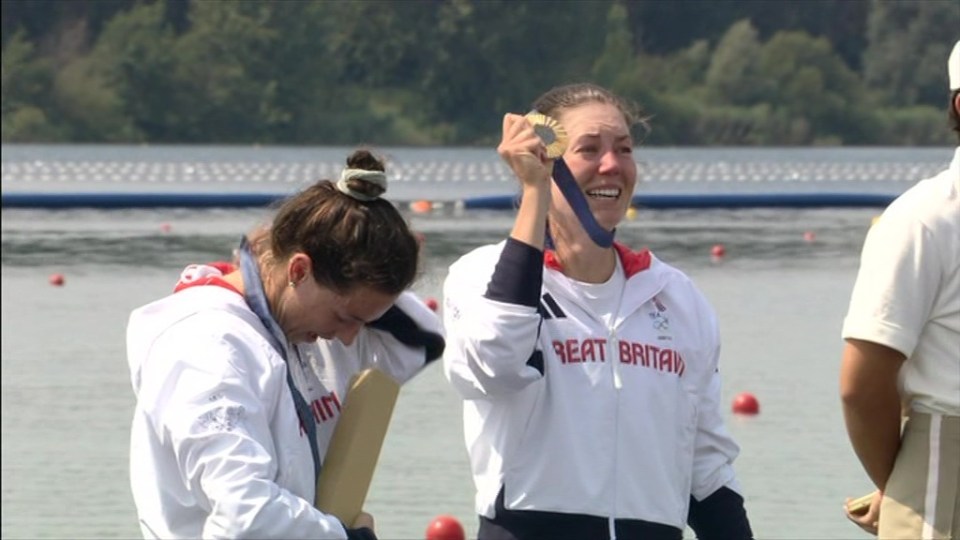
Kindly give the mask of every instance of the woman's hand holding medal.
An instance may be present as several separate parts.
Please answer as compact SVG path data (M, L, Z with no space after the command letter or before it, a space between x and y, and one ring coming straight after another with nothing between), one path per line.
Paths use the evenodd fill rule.
M553 160L561 156L566 146L566 135L561 126L553 119L538 113L531 113L525 116L509 113L504 116L502 139L497 149L499 155L510 167L524 188L548 188L553 166Z

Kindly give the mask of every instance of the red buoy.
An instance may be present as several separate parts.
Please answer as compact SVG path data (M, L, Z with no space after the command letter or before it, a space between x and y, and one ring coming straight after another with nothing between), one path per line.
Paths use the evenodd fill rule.
M65 282L65 279L63 275L59 273L55 273L49 276L49 283L54 286L63 286Z
M712 247L711 252L712 257L717 259L721 258L725 256L725 247L721 244L717 244Z
M816 234L812 231L806 231L803 237L805 242L809 243L813 243L816 239Z
M435 518L426 529L425 540L465 540L465 533L464 529L460 523L455 517L448 515L440 515Z
M432 298L429 298L425 299L425 303L428 308L435 312L438 310L438 304L437 300L431 297Z
M748 392L743 392L736 396L733 402L732 409L734 413L741 414L755 415L759 413L759 403L756 397L752 394Z

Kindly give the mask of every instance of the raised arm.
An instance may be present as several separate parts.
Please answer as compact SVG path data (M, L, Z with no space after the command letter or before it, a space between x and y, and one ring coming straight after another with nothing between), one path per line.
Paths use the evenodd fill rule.
M444 286L444 321L447 338L447 347L444 357L444 373L464 399L482 398L518 391L542 376L543 365L541 352L536 348L541 319L537 309L542 278L542 252L512 239L503 243L478 249L452 265Z
M414 293L408 291L401 294L396 303L379 319L371 323L358 334L356 342L357 351L363 367L376 367L389 374L400 383L406 382L428 364L441 357L446 344L442 332L439 317Z

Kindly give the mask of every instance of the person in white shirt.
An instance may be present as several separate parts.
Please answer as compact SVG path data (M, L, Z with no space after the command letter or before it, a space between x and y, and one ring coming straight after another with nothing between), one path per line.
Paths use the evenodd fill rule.
M318 340L337 340L349 347L367 326L386 319L417 274L419 244L394 205L380 197L387 187L383 164L365 149L353 153L339 181L320 181L286 200L275 215L268 232L254 251L245 237L238 254L240 268L192 281L171 295L132 311L127 330L128 360L137 401L131 431L131 486L144 538L277 538L374 539L373 518L364 512L354 524L345 524L313 507L317 474L322 464L322 438L317 432L316 412L294 381L295 373L313 364L308 355L319 354ZM340 379L327 382L342 394ZM357 369L348 363L341 372Z
M720 407L719 334L714 311L689 278L648 251L634 251L611 238L629 208L637 178L631 130L639 116L624 100L598 85L574 84L553 88L534 102L535 115L505 114L499 152L522 186L521 202L511 233L505 241L476 249L452 264L444 284L445 375L463 399L465 437L475 484L480 540L680 539L688 521L701 539L741 539L753 537L732 463L740 450L725 429Z
M847 510L848 517L864 529L886 539L960 538L960 146L946 171L916 184L892 202L868 232L862 251L860 267L842 330L844 344L840 374L840 390L846 427L854 450L877 490L869 509L863 514ZM960 141L960 40L949 55L950 118Z

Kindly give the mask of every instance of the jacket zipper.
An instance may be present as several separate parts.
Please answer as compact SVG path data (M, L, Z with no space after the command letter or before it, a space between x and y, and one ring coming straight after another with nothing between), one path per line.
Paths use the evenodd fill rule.
M609 334L607 341L610 347L608 357L611 361L613 372L614 398L614 417L613 457L612 480L613 484L610 516L608 517L609 539L616 540L616 533L615 524L617 512L617 487L619 424L619 393L622 387L622 383L619 365L616 354L618 348L615 342L617 340L615 327L616 321L619 316L619 305L618 311L614 316L608 329Z

